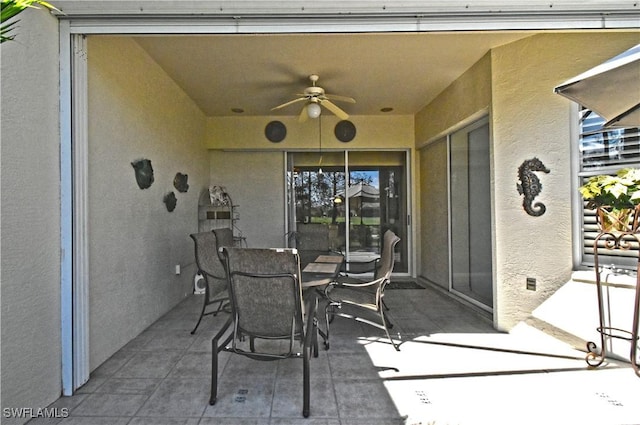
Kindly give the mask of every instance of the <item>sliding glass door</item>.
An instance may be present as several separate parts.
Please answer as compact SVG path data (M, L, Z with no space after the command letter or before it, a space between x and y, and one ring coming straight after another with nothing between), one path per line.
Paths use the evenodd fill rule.
M289 235L317 232L319 226L328 232L330 248L345 253L350 261L367 261L380 255L382 234L390 228L403 240L396 254L395 272L408 272L407 249L406 153L402 152L357 151L357 152L290 153L288 157L289 207ZM291 245L295 244L295 240L290 240Z
M490 138L488 121L485 119L450 135L450 179L451 285L452 290L490 308L493 307L492 237L491 226L490 151Z

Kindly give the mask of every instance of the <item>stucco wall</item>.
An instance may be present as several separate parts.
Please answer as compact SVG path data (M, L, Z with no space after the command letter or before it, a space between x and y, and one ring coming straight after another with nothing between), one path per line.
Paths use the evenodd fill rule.
M27 10L20 15L21 22L14 31L16 41L3 43L1 49L1 118L2 138L1 173L1 317L2 336L1 345L1 408L37 408L46 406L61 394L60 292L60 257L59 184L58 32L57 21L43 10ZM24 422L16 419L3 418L2 423L11 424Z
M570 280L572 269L570 142L571 103L553 92L555 86L637 43L639 33L592 33L576 34L549 34L533 36L492 50L421 111L416 116L416 142L419 147L428 141L454 130L462 124L489 111L492 136L493 207L495 219L494 238L494 281L496 297L494 301L494 322L498 328L507 330L524 320L555 291ZM544 189L537 199L547 205L547 212L541 217L527 216L522 207L522 197L516 189L519 165L525 160L538 156L552 172L539 175ZM439 212L428 214L424 211L432 201L440 199L438 194L430 195L426 185L434 184L433 162L444 155L429 145L421 151L422 171L420 177L422 226L420 230L423 240L436 240L442 244L447 243L436 236L425 223L438 220ZM427 265L434 262L429 249L424 247L421 253L423 265L422 274L439 284L447 286L438 280L447 276L434 274ZM537 281L537 291L526 290L526 277L534 277ZM446 175L440 175L439 184L446 184Z
M478 117L484 112L488 112L491 101L491 57L488 53L456 80L423 109L416 114L415 121L415 138L417 146L422 146L427 142L459 126L464 120L468 124L473 117Z
M448 226L447 147L445 138L428 145L420 150L420 182L421 188L419 200L421 206L419 210L421 227L420 231L423 236L420 252L421 264L418 275L446 289L449 283L449 255Z
M193 247L189 234L197 231L197 204L200 191L208 186L208 154L203 145L205 120L198 108L137 44L129 38L93 36L88 39L89 119L89 173L90 339L90 362L93 369L160 317L190 292L195 271ZM150 188L142 190L137 186L131 162L141 158L151 159L156 179ZM188 174L190 187L187 193L180 193L172 186L176 172ZM176 192L177 206L173 212L168 212L162 198L170 191ZM175 265L181 265L181 275L175 275Z
M240 218L234 235L242 234L246 239L246 244L250 247L278 247L285 246L285 205L284 154L280 152L233 152L212 150L210 154L210 172L211 184L225 186L233 201L238 207L236 211Z
M524 319L538 306L561 286L570 279L572 268L571 210L572 176L570 165L570 142L571 102L552 92L555 86L622 51L638 42L638 34L608 33L538 35L492 50L492 111L495 235L495 254L497 294L495 320L500 328L509 329ZM522 198L516 189L518 167L524 160L537 157L552 171L548 174L539 173L543 192L535 199L546 204L547 212L538 218L527 215L522 208ZM526 290L526 277L537 278L537 291Z
M415 141L420 150L419 198L420 234L421 246L419 275L446 289L449 283L448 200L447 196L448 184L447 166L448 156L445 135L464 125L469 124L476 119L488 113L491 100L491 66L490 55L486 54L415 116Z
M347 143L340 142L335 136L334 129L339 119L329 113L323 113L321 120L310 120L300 123L297 116L285 116L271 117L267 116L237 117L212 117L207 120L206 144L210 149L257 150L313 150L317 151L320 147L320 132L322 140L322 149L373 149L414 148L414 120L412 116L350 116L349 120L356 126L356 135L354 139ZM279 120L286 126L287 132L285 139L277 144L269 142L264 133L266 125L273 120Z

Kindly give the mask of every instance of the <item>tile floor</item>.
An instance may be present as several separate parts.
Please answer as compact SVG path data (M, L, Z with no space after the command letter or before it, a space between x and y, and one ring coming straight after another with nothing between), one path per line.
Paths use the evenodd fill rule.
M388 289L386 298L395 327L402 335L401 352L396 352L377 329L338 317L332 325L331 348L312 360L311 417L302 419L301 361L296 359L273 362L260 362L227 353L222 354L218 402L213 407L208 404L210 377L210 339L226 317L207 317L194 337L189 332L197 319L201 300L199 296L189 297L118 352L92 373L90 381L73 396L59 399L51 407L67 407L71 415L65 419L33 420L29 424L94 425L114 424L145 425L295 425L459 425L592 424L607 425L640 424L640 381L628 364L611 361L595 370L588 370L583 353L524 324L508 334L496 332L487 318L434 289Z

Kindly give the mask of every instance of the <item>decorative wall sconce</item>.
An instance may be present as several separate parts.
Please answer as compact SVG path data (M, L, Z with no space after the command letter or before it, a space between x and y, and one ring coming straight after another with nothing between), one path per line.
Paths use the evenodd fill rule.
M178 191L179 192L183 193L187 192L189 187L188 182L188 176L189 175L178 172L175 177L173 182L174 186Z
M144 189L149 188L154 181L154 174L151 162L149 159L141 159L135 161L131 163L135 171L135 177L138 185L140 189Z
M177 199L173 191L168 193L164 196L164 197L163 201L165 204L168 211L171 212L175 209L177 203Z

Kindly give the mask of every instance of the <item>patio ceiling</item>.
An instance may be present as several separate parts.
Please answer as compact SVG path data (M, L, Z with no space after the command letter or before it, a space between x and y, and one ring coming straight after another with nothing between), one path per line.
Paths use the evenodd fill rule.
M231 109L240 108L243 116L284 115L297 115L303 105L297 104L273 112L271 108L293 99L309 85L308 75L317 74L320 78L318 84L328 93L356 98L357 104L337 103L350 115L380 115L382 108L394 108L389 114L413 115L433 99L491 49L530 36L532 32L504 32L393 33L356 34L182 35L136 36L135 40L193 100L207 116L237 116Z

